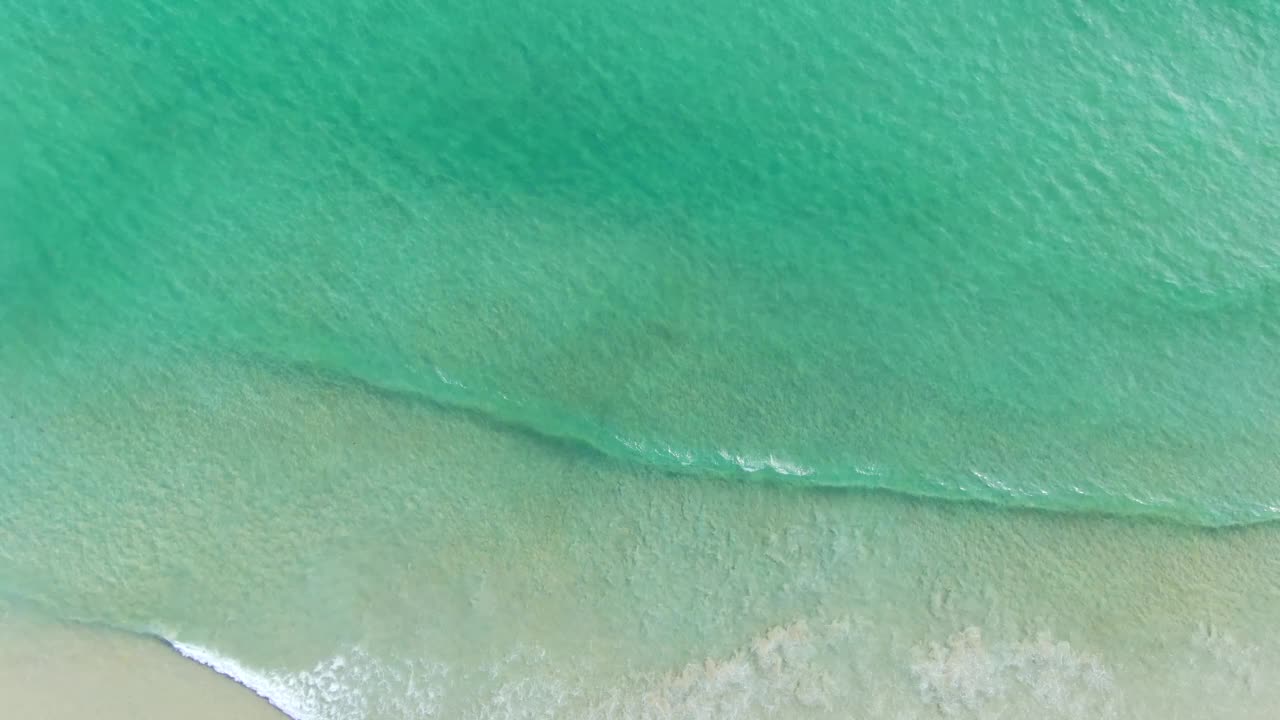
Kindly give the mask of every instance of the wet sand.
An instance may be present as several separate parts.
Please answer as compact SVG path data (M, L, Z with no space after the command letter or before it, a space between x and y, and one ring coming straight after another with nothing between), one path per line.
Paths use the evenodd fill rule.
M0 716L9 720L215 720L282 720L285 716L242 686L185 659L158 640L80 626L57 624L0 609Z

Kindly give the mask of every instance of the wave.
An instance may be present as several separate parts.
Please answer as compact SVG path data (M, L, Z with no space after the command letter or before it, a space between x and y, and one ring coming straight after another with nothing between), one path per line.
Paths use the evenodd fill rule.
M467 672L438 663L381 659L359 648L320 662L311 669L297 672L255 670L238 661L201 646L168 640L175 651L249 688L293 720L417 720L445 716L479 720L552 717L580 720L655 720L677 718L829 717L835 708L855 706L891 706L914 711L931 708L951 717L987 717L984 711L1000 708L1021 714L1071 718L1116 717L1125 700L1108 667L1099 656L1043 631L1033 636L987 640L979 627L969 627L945 640L915 646L909 656L877 656L875 664L862 644L873 630L864 620L845 617L826 622L799 619L764 630L736 648L660 673L643 673L591 683L550 663L544 650L520 647L478 672ZM907 671L898 676L912 681L887 684L866 669L887 666ZM849 674L848 664L861 670Z
M160 637L184 657L203 665L249 689L293 720L354 720L378 717L411 719L437 717L439 713L448 669L443 664L417 660L398 662L384 661L357 647L319 662L309 669L301 671L260 670L205 647Z
M591 418L500 392L480 390L439 367L411 378L379 376L314 363L292 363L292 368L342 384L353 384L371 392L473 412L480 418L538 438L569 442L615 459L670 472L739 479L757 478L798 487L882 491L931 500L975 502L1011 508L1151 519L1178 524L1211 528L1249 525L1280 520L1280 504L1236 498L1214 498L1212 503L1180 496L1140 496L1104 488L1085 488L1073 483L1060 488L1026 486L975 467L949 477L920 478L875 462L823 463L780 450L751 451L727 447L692 448L677 441L634 438Z
M244 665L232 658L226 657L206 648L176 641L165 640L172 648L185 657L207 667L247 688L294 720L307 720L310 704L304 696L290 690L287 680L275 674L255 670Z

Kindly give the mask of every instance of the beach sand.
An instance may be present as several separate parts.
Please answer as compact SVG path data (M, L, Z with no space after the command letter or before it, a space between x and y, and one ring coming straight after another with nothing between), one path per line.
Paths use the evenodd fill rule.
M245 688L186 659L159 640L81 626L52 623L23 613L0 611L0 716L8 720L82 720L89 717L104 720L204 720L225 719L248 720L279 720L285 716Z

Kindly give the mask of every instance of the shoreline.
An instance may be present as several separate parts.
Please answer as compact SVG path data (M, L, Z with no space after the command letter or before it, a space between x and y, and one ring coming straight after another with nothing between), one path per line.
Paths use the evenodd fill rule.
M347 717L325 692L291 682L291 677L254 669L202 647L170 641L158 636L56 621L0 607L0 697L14 716L59 720L167 720L179 718L186 720L318 720ZM752 697L764 686L783 691L781 697L810 698L791 710L834 709L822 685L831 682L810 654L850 634L848 620L826 623L802 620L768 629L729 654L693 661L647 680L642 689L611 709L625 713L609 717L702 718L703 700L718 705L739 692ZM917 658L910 670L920 684L924 702L910 718L994 718L970 692L983 684L1026 681L999 677L1008 672L1058 675L1051 687L1077 683L1109 689L1115 679L1103 657L1046 634L1013 643L989 642L978 628L969 627ZM1271 717L1264 704L1236 708L1240 720ZM1124 705L1107 701L1094 707L1100 717L1123 717ZM1051 718L1083 718L1065 707L1044 708ZM465 714L469 719L498 717L482 712ZM1167 717L1199 717L1175 712ZM329 669L341 668L341 657ZM434 709L421 717L437 717ZM656 707L666 714L650 715ZM806 711L793 717L811 717Z
M226 720L284 720L289 717L247 686L183 656L161 638L56 621L11 608L0 608L0 693L7 717L49 720L82 720L89 717L105 720Z
M507 433L471 418L240 367L185 368L162 386L146 377L121 385L146 413L132 425L101 425L116 396L88 392L65 412L52 404L32 447L55 447L61 476L115 479L109 504L71 501L57 483L30 484L6 545L16 576L42 577L49 595L68 597L64 617L101 619L108 626L164 628L164 635L217 650L192 653L226 659L212 674L155 639L27 620L9 631L0 613L0 676L31 710L17 717L189 718L191 697L217 711L205 717L316 720L503 717L499 709L556 718L697 718L731 704L741 717L833 720L851 707L884 717L1052 718L1205 717L1227 705L1233 718L1264 718L1280 701L1280 645L1256 630L1275 625L1278 532L1261 526L1224 532L1175 528L1165 524L907 499L890 493L804 493L772 485L715 481L693 483ZM49 530L51 522L80 529L74 545ZM197 414L180 399L207 396L220 399Z

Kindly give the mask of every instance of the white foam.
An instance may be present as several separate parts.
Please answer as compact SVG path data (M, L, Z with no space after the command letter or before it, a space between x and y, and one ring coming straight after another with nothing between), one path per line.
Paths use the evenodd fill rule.
M683 466L690 466L696 463L697 459L693 452L679 449L671 446L663 445L652 447L644 441L638 440L633 440L621 435L614 435L614 439L631 450L639 453L673 459Z
M814 474L815 469L778 456L772 453L763 456L741 455L722 449L717 452L720 458L749 473L754 473L767 470L783 476L806 476ZM631 439L621 435L614 435L614 439L627 448L639 453L673 459L685 466L692 466L698 464L699 458L694 452L660 444L653 446L644 441Z
M1044 720L1102 720L1119 716L1119 697L1110 672L1099 659L1045 633L1034 638L986 643L980 630L973 627L919 649L907 668L916 685L896 685L884 662L902 668L888 656L867 654L864 623L845 620L814 624L802 619L769 629L727 655L709 657L669 673L588 679L539 648L521 648L491 665L451 674L441 663L379 659L357 648L300 671L263 671L194 644L171 642L177 651L248 687L295 720L425 720L444 717L473 720L761 720L765 718L838 718L854 707L884 717L938 717L983 719L1035 716ZM1232 657L1240 654L1233 642L1212 639L1205 644Z
M438 368L435 368L435 373L442 382L448 385L465 389L468 387L461 382L449 376L442 370Z
M936 643L919 650L910 668L922 701L936 707L946 716L987 718L1032 713L1037 717L1077 720L1095 720L1117 716L1117 699L1110 672L1096 656L1074 650L1070 644L1043 633L1032 640L986 644L979 628L971 627L950 637L945 644Z
M691 663L681 670L613 691L572 717L593 720L744 720L749 718L802 717L825 716L848 700L832 680L828 667L816 659L817 655L845 631L843 623L813 626L802 620L787 625L774 627L727 657L707 658L698 663Z
M182 655L232 679L256 693L293 720L355 720L372 717L390 717L414 720L436 716L442 700L447 669L441 664L418 661L383 662L359 648L321 661L309 670L295 672L258 670L204 647L176 641L168 642Z
M244 666L234 659L222 656L206 648L170 640L169 644L179 653L185 657L208 667L253 691L282 712L295 720L306 720L307 705L303 698L290 692L287 683L281 682L271 674L260 672Z
M632 677L613 687L589 687L572 674L564 675L539 648L519 649L491 666L457 678L471 689L453 698L457 703L444 711L444 684L450 674L440 665L380 661L357 649L321 662L309 670L292 672L258 670L204 647L176 641L169 642L178 652L246 686L294 720L361 720L370 719L423 720L444 716L473 720L655 720L662 719L709 720L775 717L779 709L827 711L838 694L815 655L830 637L846 637L846 624L811 626L803 620L772 628L727 657L709 658L664 675Z
M692 452L680 450L669 446L664 446L661 450L663 453L679 462L683 465L687 466L692 465L696 462L696 458Z
M749 473L753 473L768 469L780 475L793 476L807 476L815 473L812 468L770 454L762 457L757 457L733 454L726 450L720 450L718 454L725 460L731 462L741 469Z

